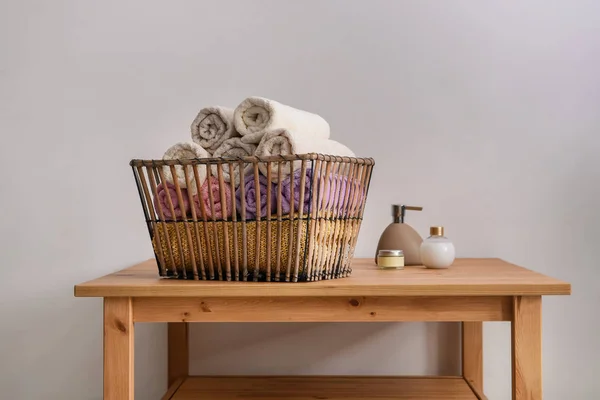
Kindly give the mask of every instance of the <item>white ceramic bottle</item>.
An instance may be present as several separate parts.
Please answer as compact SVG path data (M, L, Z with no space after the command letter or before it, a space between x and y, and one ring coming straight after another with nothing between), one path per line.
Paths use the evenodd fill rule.
M430 236L422 242L420 249L421 259L424 266L428 268L447 268L451 266L455 258L455 249L453 244L449 239L444 236L444 227L430 227Z

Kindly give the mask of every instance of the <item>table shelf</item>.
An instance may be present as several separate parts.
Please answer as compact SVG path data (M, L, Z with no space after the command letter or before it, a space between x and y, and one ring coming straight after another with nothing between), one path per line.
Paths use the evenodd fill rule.
M162 400L272 400L277 399L312 400L320 399L335 400L361 399L396 400L480 400L486 398L473 392L467 382L461 377L384 377L312 376L277 377L265 376L261 377L188 377L176 381L165 395Z

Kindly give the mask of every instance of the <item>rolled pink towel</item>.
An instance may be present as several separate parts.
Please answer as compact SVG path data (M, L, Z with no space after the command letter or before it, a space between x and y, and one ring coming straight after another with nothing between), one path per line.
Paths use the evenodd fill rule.
M167 182L166 183L162 183L157 186L157 191L158 195L154 197L154 206L157 214L161 219L161 210L165 220L172 220L173 218L180 219L186 216L186 215L190 209L188 194L187 190L184 188L180 188L183 202L183 206L179 201L176 190L175 185L171 183ZM172 213L168 198L170 197L173 206L174 214Z
M365 200L366 194L365 188L361 182L357 179L353 179L352 182L353 182L352 189L352 194L350 206L349 210L357 212L362 208Z
M303 213L308 213L312 202L312 197L319 193L319 197L316 204L319 210L324 211L333 211L334 215L345 216L359 208L364 200L364 189L357 179L335 174L329 174L327 181L322 178L317 180L316 185L310 193L313 180L313 174L311 169L307 169L305 175L305 180L304 185L305 189L303 205ZM301 170L296 170L293 176L288 176L281 182L282 192L282 209L283 213L290 213L292 201L294 206L294 212L298 212L300 207L301 174ZM294 192L293 199L291 193L291 187L293 181Z
M332 189L330 199L328 206L339 215L346 216L350 213L356 210L358 204L361 200L360 199L364 194L360 181L354 178L350 178L345 176L335 176L332 182Z
M219 185L219 181L216 177L212 176L208 179L207 179L201 187L201 196L194 195L194 205L197 218L201 220L202 216L200 202L201 199L202 201L207 218L211 218L222 219L231 216L232 212L231 187L226 182L221 188ZM221 190L223 190L225 199L225 204L222 203L221 194ZM211 191L212 193L214 208L211 207L210 194ZM209 190L209 180L210 182L210 193Z

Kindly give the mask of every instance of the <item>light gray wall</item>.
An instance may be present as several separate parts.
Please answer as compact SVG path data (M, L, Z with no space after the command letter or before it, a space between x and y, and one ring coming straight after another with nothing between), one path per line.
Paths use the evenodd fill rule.
M445 225L461 256L497 256L573 283L573 296L544 299L544 378L545 400L590 400L600 392L599 275L597 263L600 129L600 3L596 1L273 1L222 0L218 1L0 1L0 160L3 179L0 191L0 246L2 258L0 317L0 385L3 399L101 399L101 300L72 298L73 284L131 265L152 255L128 161L135 157L159 157L168 145L188 138L189 125L200 107L213 104L234 106L246 96L259 95L320 113L331 123L334 137L377 162L357 254L371 257L379 234L390 220L389 205L398 201L426 207L407 218L423 235L431 223ZM457 326L415 324L285 325L194 325L192 339L192 371L198 373L454 373L458 368ZM137 329L137 399L158 399L165 385L165 327L140 325ZM496 322L485 326L485 383L490 399L510 399L510 326Z

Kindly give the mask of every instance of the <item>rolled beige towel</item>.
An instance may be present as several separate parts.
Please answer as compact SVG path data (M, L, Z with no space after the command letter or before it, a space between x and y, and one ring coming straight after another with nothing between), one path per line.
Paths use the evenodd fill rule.
M336 141L329 139L316 139L284 129L277 129L265 133L255 152L256 156L261 157L281 155L316 153L338 156L356 157L354 152L344 145ZM278 183L278 167L276 163L271 164L272 181ZM282 181L290 174L289 166L282 169ZM267 165L262 162L259 166L260 171L267 176ZM301 161L294 161L294 170L301 168Z
M217 106L215 107L207 107L202 109L192 123L191 128L192 140L197 144L201 146L211 153L217 150L222 143L229 138L239 136L234 127L233 120L234 110L229 108Z
M255 144L243 143L239 137L238 137L228 139L222 143L222 145L214 152L213 157L245 157L254 155L257 146ZM240 184L240 171L239 164L235 162L233 170L233 179L236 186ZM222 164L224 181L231 182L232 178L228 164ZM244 177L252 167L251 162L245 165L243 172ZM211 168L213 177L218 175L217 165L212 165Z
M326 120L319 115L291 107L269 99L258 97L249 97L242 102L235 110L234 115L234 122L235 128L242 137L242 141L246 143L259 143L262 137L266 131L278 129L286 129L296 132L301 132L306 136L315 139L328 139L330 135L330 127Z
M211 157L210 153L201 146L193 142L180 142L170 147L163 155L163 160L181 160L201 158L207 158ZM186 188L193 194L197 194L197 187L193 170L194 166L186 166L188 178L190 186L188 189L185 177L183 166L175 166L175 177L172 175L170 166L163 166L163 172L167 181L173 184L176 179L181 188ZM201 186L206 179L207 173L207 168L203 165L198 165L197 167L200 180L199 185Z

